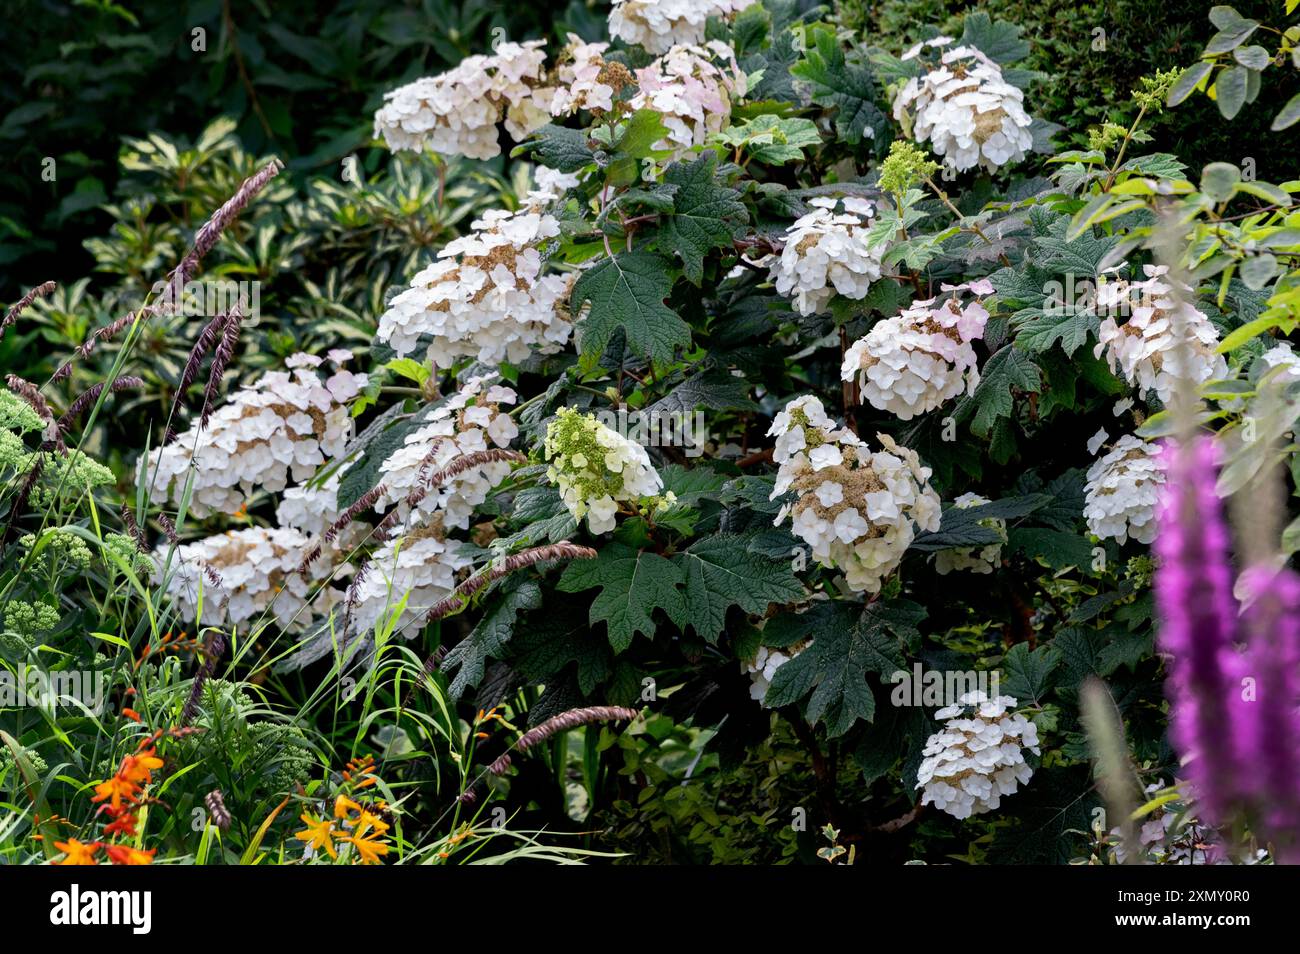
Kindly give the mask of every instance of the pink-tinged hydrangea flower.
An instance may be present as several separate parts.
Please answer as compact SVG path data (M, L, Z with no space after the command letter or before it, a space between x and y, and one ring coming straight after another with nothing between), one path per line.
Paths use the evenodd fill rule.
M154 500L170 500L178 505L192 476L192 491L189 512L200 519L214 512L236 513L254 491L280 492L292 481L308 480L322 463L339 457L355 430L346 404L366 386L366 376L338 368L322 380L321 358L300 354L286 360L290 372L267 372L252 385L242 388L213 413L207 427L195 426L166 446L154 450L141 462L139 479L146 482Z
M1018 701L1013 697L1001 696L991 699L982 691L961 695L959 704L940 709L935 714L936 719L945 720L943 728L928 738L918 772L917 788L923 788L922 805L931 804L959 820L998 809L1002 797L1014 794L1021 785L1028 784L1033 774L1023 755L1026 750L1039 755L1037 726L1022 715L1011 713Z
M549 354L565 346L573 329L561 306L571 284L569 277L545 273L544 261L537 245L560 234L558 221L542 209L550 194L534 193L530 204L517 211L491 210L472 223L472 232L447 244L436 262L415 275L409 288L395 297L379 320L378 337L402 357L422 347L435 367L446 368L467 356L489 365L522 361L535 351Z
M707 20L711 17L725 18L753 4L757 0L615 0L608 21L610 35L631 44L639 44L652 53L663 53L674 45L699 43L704 39Z
M773 457L779 468L772 500L794 490L799 494L794 503L784 506L774 522L778 525L790 516L793 533L809 545L814 559L825 566L841 568L851 589L878 593L885 578L896 569L918 530L937 531L941 515L940 499L928 483L931 470L922 466L915 452L897 445L887 434L876 435L884 449L874 452L847 428L837 430L815 397L797 398L776 416L768 434L777 438Z
M839 200L821 196L810 201L813 210L795 221L785 233L783 250L771 268L771 276L779 293L792 298L795 309L801 314L809 315L825 310L835 293L855 300L864 299L872 283L881 276L881 260L887 248L884 243L872 244L870 231L876 207L869 200L852 196Z
M517 424L500 406L514 404L518 398L512 389L492 383L491 377L473 377L426 415L426 422L406 437L404 443L381 464L380 484L385 490L375 503L377 513L396 505L402 520L419 526L437 512L446 527L466 528L474 509L485 501L489 492L509 474L513 465L508 461L492 461L469 467L436 484L417 502L413 516L406 497L440 471L468 455L495 448L506 448L518 432Z
M568 42L557 71L558 86L551 104L551 113L556 116L570 115L581 109L598 112L606 112L613 109L613 98L616 92L614 82L622 82L622 77L630 77L625 67L613 67L621 75L617 80L610 74L604 56L609 44L604 42L586 43L574 34L568 34Z
M1124 543L1130 537L1141 543L1151 543L1156 533L1155 513L1160 491L1166 480L1159 458L1158 448L1132 435L1125 435L1118 440L1112 449L1092 464L1087 473L1083 513L1090 531L1101 539L1112 538Z
M1161 401L1167 403L1179 380L1200 385L1209 380L1226 377L1228 372L1225 358L1216 352L1218 334L1206 315L1188 303L1193 290L1169 276L1167 266L1146 265L1143 269L1148 278L1140 282L1114 281L1102 283L1097 292L1097 307L1102 310L1129 310L1131 315L1122 323L1112 315L1101 322L1095 356L1105 355L1112 371L1117 371L1142 394L1154 389Z
M932 150L948 165L962 172L979 165L990 171L1022 159L1033 146L1032 121L1023 106L1023 92L1006 81L999 66L974 47L960 46L941 53L940 63L921 76L910 78L893 102L895 120L911 115L916 142L930 142ZM914 57L921 50L917 46L908 52Z
M302 559L312 541L307 535L290 528L246 527L178 546L170 565L164 548L155 555L155 583L166 581L167 591L184 619L195 622L202 593L202 625L232 625L274 619L282 629L300 629L326 613L343 596L339 589L328 587L316 594L318 584L332 575L346 575L347 567L335 569L322 560L304 574L299 572Z
M858 380L863 401L906 420L936 408L963 393L972 393L978 383L977 357L970 342L982 338L989 313L979 299L962 306L957 297L947 298L936 307L934 299L914 302L898 316L880 321L846 351L841 370L843 381ZM943 287L945 291L969 290L981 295L994 291L990 282L983 280L969 284Z
M701 46L675 46L646 67L636 71L637 92L628 102L632 110L651 109L659 114L669 134L654 146L658 149L671 150L675 158L693 147L703 145L710 135L723 129L729 122L732 100L746 92L745 73L737 66L733 49L722 41L711 41Z
M553 89L545 84L544 40L522 43L501 43L493 54L466 57L456 68L433 77L425 77L385 94L385 104L374 116L374 136L383 136L390 149L420 151L427 148L441 155L460 155L484 160L500 154L496 125L504 119L507 130L518 141L549 121Z

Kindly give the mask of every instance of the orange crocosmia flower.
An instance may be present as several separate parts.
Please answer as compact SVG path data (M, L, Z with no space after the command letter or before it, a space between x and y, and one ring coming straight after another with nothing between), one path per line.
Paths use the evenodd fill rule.
M116 775L95 786L96 795L92 797L91 802L97 802L108 801L113 812L121 812L124 803L130 804L138 801L139 786L119 775Z
M134 837L137 833L136 828L137 818L134 812L124 811L116 815L112 822L104 826L103 833L107 835L118 834L127 837Z
M348 842L355 847L363 865L380 863L380 857L388 853L390 847L378 840L383 834L376 833L367 837L356 835L342 836L340 840Z
M333 831L333 823L327 819L317 819L312 815L305 813L299 816L306 826L303 830L293 835L296 839L306 842L315 850L323 849L332 859L336 859L337 855L333 842L335 835Z
M141 751L137 754L125 757L119 770L118 775L138 785L148 784L151 780L151 771L163 767L164 761L155 755L155 751L152 747Z
M339 795L336 800L334 810L334 817L340 819L346 818L350 812L361 812L362 808L358 803L344 795Z
M66 857L62 860L54 863L58 865L96 865L95 855L101 846L97 841L85 845L73 837L65 842L58 841L54 843L56 848L65 853Z
M109 845L104 847L111 862L116 865L151 865L157 849L143 850L124 845Z
M363 809L356 823L354 834L358 836L362 835L368 830L372 828L379 834L382 834L388 830L390 826L379 817L368 810Z

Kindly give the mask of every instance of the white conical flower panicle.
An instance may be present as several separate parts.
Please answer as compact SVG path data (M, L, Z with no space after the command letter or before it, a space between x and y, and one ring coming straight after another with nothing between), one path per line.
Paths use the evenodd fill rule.
M639 44L652 53L663 53L674 45L699 43L704 39L706 24L710 17L725 18L753 4L757 0L615 0L607 22L610 35L630 44Z
M387 626L391 620L394 635L409 639L419 631L420 622L433 606L450 595L455 587L457 572L473 563L462 544L444 537L441 525L436 519L396 540L385 543L365 566L350 596L352 603L348 610L349 653L356 652L356 647L371 644L375 626Z
M404 443L381 464L380 484L384 489L374 508L381 513L396 504L402 520L419 526L433 513L440 512L445 526L465 529L475 508L485 501L489 492L509 474L513 465L508 461L490 461L462 470L433 486L430 479L468 455L496 448L506 448L518 433L517 424L500 406L514 404L518 398L512 389L492 383L492 377L473 377L459 390L434 406L426 416L427 422L405 437ZM428 489L415 505L414 516L406 499L420 488Z
M185 620L195 621L202 596L202 625L234 625L275 620L282 629L299 629L325 613L342 597L338 589L327 587L315 595L316 585L332 575L344 576L348 568L334 569L325 560L314 563L305 576L299 571L304 555L313 542L304 534L292 528L247 527L178 546L169 568L165 547L155 554L155 585L167 580L167 591Z
M737 66L733 49L722 41L711 41L701 46L686 45L674 47L645 67L636 71L637 91L628 104L632 110L649 109L658 113L669 134L654 145L656 149L672 150L674 159L693 147L703 145L710 136L726 127L729 121L732 100L744 94L746 87L746 74Z
M874 452L847 428L836 430L816 397L797 398L776 416L768 434L777 437L773 457L779 468L772 500L794 490L799 494L794 503L784 506L775 521L779 526L788 516L792 518L792 532L810 546L813 557L822 565L842 569L849 586L856 591L879 592L885 578L897 568L918 530L933 531L939 528L941 513L940 499L928 483L931 470L922 466L915 452L897 445L889 435L876 435L884 449Z
M659 497L663 483L644 448L601 423L594 415L584 414L572 408L560 408L555 419L549 424L544 444L548 479L558 486L563 502L577 521L586 518L591 532L597 534L614 530L619 502L640 504L652 497L657 504L676 500L672 493Z
M1149 545L1155 538L1155 510L1160 490L1165 482L1165 475L1159 459L1159 448L1132 435L1125 435L1119 439L1111 450L1093 463L1087 473L1083 513L1090 532L1102 539L1113 538L1124 544L1129 537Z
M761 704L765 704L766 695L777 670L813 644L809 638L789 647L775 648L760 646L753 658L741 663L742 671L751 677L750 696Z
M964 171L980 165L990 171L1022 159L1033 146L1032 119L1023 107L1023 92L1005 80L1001 68L975 47L959 46L941 53L940 62L921 76L909 79L893 102L894 119L911 116L914 140L930 143L932 150L954 169ZM910 50L905 58L911 58L921 51L921 45ZM927 45L941 46L950 40L941 38Z
M979 299L962 306L956 297L949 297L936 307L934 298L915 302L896 317L880 321L846 351L841 370L843 381L858 380L863 401L906 420L934 409L962 393L972 394L979 381L976 354L970 342L982 338L989 313ZM943 285L943 291L954 292L969 290L978 295L992 294L993 286L987 279L957 286Z
M954 571L968 571L984 574L992 573L1000 564L1002 547L1007 541L1006 524L1004 519L990 517L979 521L978 525L994 531L999 535L1001 542L988 544L982 547L959 547L938 551L936 555L936 571L942 576ZM954 506L959 509L967 509L987 505L991 500L974 493L965 493L954 499Z
M415 275L410 287L395 297L379 320L378 337L402 357L425 346L428 359L437 367L445 368L468 356L489 365L522 361L535 351L551 354L565 345L573 328L562 306L571 282L564 276L546 273L538 244L559 234L558 220L541 210L550 193L533 193L531 203L518 211L493 210L472 223L472 232L447 244L436 262Z
M287 359L288 372L267 372L252 385L242 388L212 414L207 426L196 425L167 445L151 452L141 464L139 479L145 482L155 501L168 499L179 505L192 475L190 514L201 519L215 512L236 513L254 491L280 492L291 482L308 480L322 463L341 455L355 430L346 404L366 386L366 376L339 368L323 379L318 369L323 359L299 353ZM342 363L333 351L335 363Z
M945 721L943 728L927 740L918 774L917 788L923 788L922 805L930 804L960 820L997 809L1003 796L1012 795L1032 778L1032 770L1025 760L1024 750L1039 755L1037 726L1022 715L1010 713L1018 703L1014 697L1000 696L992 699L978 691L961 695L958 705L949 706L935 712L936 719Z
M453 69L433 77L425 77L385 94L385 104L374 116L374 136L384 138L390 149L420 151L427 147L442 156L459 155L484 160L500 154L496 125L504 119L508 131L518 141L548 122L554 89L546 85L544 42L539 40L524 43L502 42L493 54L469 56Z
M1147 279L1138 282L1116 281L1101 283L1097 293L1097 306L1103 310L1128 310L1131 315L1121 324L1113 315L1100 322L1095 357L1105 355L1112 371L1118 371L1142 394L1153 389L1161 401L1168 403L1178 381L1199 385L1209 380L1227 377L1228 369L1224 356L1217 353L1218 334L1206 315L1190 304L1192 289L1169 276L1167 266L1145 265Z
M870 233L875 207L871 201L860 197L833 198L819 197L808 201L814 210L794 221L785 234L783 250L771 269L771 276L779 293L792 298L796 310L805 316L824 310L835 293L855 300L864 299L872 282L880 278L882 257L886 250L886 243L872 244Z

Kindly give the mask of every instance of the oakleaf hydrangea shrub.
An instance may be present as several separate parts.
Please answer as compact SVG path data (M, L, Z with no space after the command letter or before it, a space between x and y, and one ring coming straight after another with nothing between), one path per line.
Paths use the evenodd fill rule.
M958 34L895 50L786 2L618 0L604 33L511 42L388 92L373 119L377 138L439 169L452 160L508 161L517 173L496 208L478 208L372 304L368 344L293 355L189 418L139 458L127 498L147 525L122 528L145 554L163 618L204 637L138 676L184 725L212 725L238 676L356 713L414 790L410 803L356 801L368 762L323 772L311 739L268 719L231 758L286 751L275 785L318 782L301 800L305 861L424 856L389 837L394 812L414 829L434 817L540 804L518 763L559 731L584 730L586 799L568 822L620 813L620 832L661 816L642 780L709 785L647 740L683 737L724 774L775 739L797 741L818 825L888 843L889 859L1024 862L1113 861L1108 832L1091 830L1099 795L1078 693L1085 678L1103 678L1124 703L1127 754L1143 782L1185 777L1167 740L1152 588L1158 507L1170 484L1163 445L1187 419L1223 446L1216 493L1240 491L1276 461L1250 435L1293 432L1295 253L1290 192L1220 167L1194 173L1172 155L1144 153L1143 121L1163 108L1175 77L1153 76L1114 108L1124 132L1056 129L1035 118L1035 74L1018 67L1035 39L975 11ZM16 380L0 410L0 463L38 497L56 476L80 496L66 517L85 527L84 497L118 490L69 450L60 421L32 384ZM75 530L22 526L18 549L72 577L98 558ZM14 634L72 632L25 583L10 582ZM1228 856L1255 859L1253 825L1211 810ZM608 746L595 725L634 716L645 724Z

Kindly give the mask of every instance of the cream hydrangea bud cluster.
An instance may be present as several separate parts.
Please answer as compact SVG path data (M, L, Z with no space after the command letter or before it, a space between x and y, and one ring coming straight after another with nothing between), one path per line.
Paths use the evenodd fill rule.
M1087 473L1083 513L1090 531L1100 539L1113 538L1124 544L1129 537L1149 545L1155 538L1155 510L1160 490L1165 482L1165 474L1159 459L1159 448L1132 435L1125 435L1119 439L1111 450L1093 463Z
M1177 383L1181 381L1197 385L1228 375L1225 357L1215 352L1219 336L1205 314L1190 304L1192 289L1168 275L1166 266L1145 265L1147 279L1138 282L1116 281L1099 284L1096 304L1103 310L1128 310L1132 313L1121 325L1113 315L1100 322L1095 357L1105 355L1112 371L1120 370L1127 381L1142 394L1153 389L1162 402L1168 402Z
M652 53L663 53L674 45L698 43L704 39L707 20L711 17L725 18L753 4L757 0L615 0L608 21L610 35L631 44L639 44Z
M570 408L559 408L556 417L548 426L544 444L548 479L558 486L563 502L577 521L586 518L590 532L597 534L614 530L619 502L638 504L650 498L670 504L676 498L671 494L657 496L664 486L645 449L603 424L592 415Z
M644 68L636 71L637 93L628 101L631 110L650 109L658 113L669 135L655 145L657 149L672 150L677 157L690 148L704 144L709 136L723 129L729 122L732 99L743 95L746 89L746 76L736 63L733 49L722 41L712 41L701 46L689 45L676 46Z
M165 547L155 554L155 585L166 580L167 590L185 620L195 620L202 596L202 625L236 625L272 615L282 628L298 628L325 613L343 596L338 589L327 587L315 595L315 585L329 577L335 570L322 560L309 569L305 577L300 571L301 560L312 542L306 534L291 528L246 527L177 546L169 569Z
M983 574L990 574L1000 565L1002 546L1007 542L1006 523L1003 519L992 517L978 521L978 525L996 531L1002 540L979 548L971 547L957 547L936 552L936 571L941 575L965 570ZM989 499L974 493L965 493L955 499L954 506L959 509L967 509L986 505L990 503Z
M796 220L785 233L783 250L771 268L771 276L779 293L792 298L796 309L801 315L811 315L825 309L835 293L857 301L865 297L872 282L880 278L882 257L886 250L884 245L870 243L870 228L875 212L873 202L859 197L847 197L841 200L828 197L810 199L812 211Z
M923 788L922 805L930 804L960 820L997 809L1002 796L1012 795L1032 778L1032 770L1023 758L1025 749L1039 755L1037 726L1022 715L1009 713L1018 704L1014 697L1001 696L991 699L982 691L962 694L959 704L942 708L935 713L936 719L945 720L944 727L927 740L918 774L917 788Z
M404 443L382 463L380 485L386 490L375 503L375 510L381 513L396 504L403 521L412 518L406 498L443 469L469 454L508 446L518 433L517 424L500 406L514 404L518 398L512 389L492 383L493 377L473 377L429 413L428 422L407 436ZM466 528L474 509L485 501L489 492L509 474L513 466L506 460L471 466L434 486L416 503L414 524L423 524L432 513L440 512L445 526Z
M427 147L441 155L461 155L478 159L489 159L500 153L496 125L504 119L508 132L519 141L548 121L554 89L546 85L544 40L522 43L502 42L493 54L469 56L451 70L433 77L425 77L385 94L385 105L374 114L374 137L383 136L390 149L419 151Z
M559 306L570 285L569 277L543 274L544 262L537 245L560 234L557 219L542 210L542 203L552 197L546 193L532 193L532 203L517 211L493 210L471 223L473 231L447 244L439 254L439 260L415 275L410 287L395 297L379 320L378 337L402 357L413 352L426 340L428 360L443 369L468 356L490 365L522 361L535 350L549 354L564 347L573 327Z
M972 394L979 380L976 355L971 342L982 337L989 315L979 299L962 306L954 295L935 307L936 298L914 302L899 315L878 322L846 351L841 370L843 381L858 380L863 401L906 420L934 409L964 392ZM941 286L944 291L959 292L967 289L980 296L993 293L993 285L986 279L969 284Z
M352 637L369 640L376 625L386 625L391 615L402 609L393 626L393 632L408 639L418 627L417 623L437 603L451 594L456 584L456 572L473 564L472 559L458 541L445 538L440 522L435 518L398 540L387 543L371 557L350 595L348 634Z
M899 446L888 434L876 435L884 450L874 452L847 428L836 430L816 397L803 397L791 402L775 419L768 433L777 437L773 457L779 468L772 500L794 489L799 495L794 503L783 507L774 522L778 525L791 515L793 533L809 545L817 562L844 570L849 587L858 591L879 592L884 579L896 569L918 530L938 530L941 514L940 498L928 484L930 470L922 466L915 452Z
M753 659L741 663L742 671L749 675L751 679L750 694L751 698L763 704L772 680L777 670L811 645L813 640L808 639L789 647L775 648L760 646Z
M212 414L207 426L197 426L178 436L172 443L154 450L141 463L139 479L146 482L155 501L166 498L179 505L191 474L193 491L188 512L199 519L216 512L236 513L255 490L280 492L292 481L306 481L324 461L339 457L355 430L346 403L362 391L367 381L366 374L354 374L340 367L325 379L319 372L321 358L299 353L286 360L289 371L267 372L252 385L242 388ZM330 351L331 362L338 366L348 359L347 351Z
M917 142L930 142L932 150L948 165L961 172L979 165L990 171L1023 158L1033 145L1032 120L1023 107L1023 92L1005 80L1001 67L976 48L960 45L942 53L938 64L919 77L910 78L894 99L893 116L900 121L907 115L913 115L913 136ZM942 36L923 45L939 47L952 41ZM910 59L921 53L922 43L905 53L904 59Z

